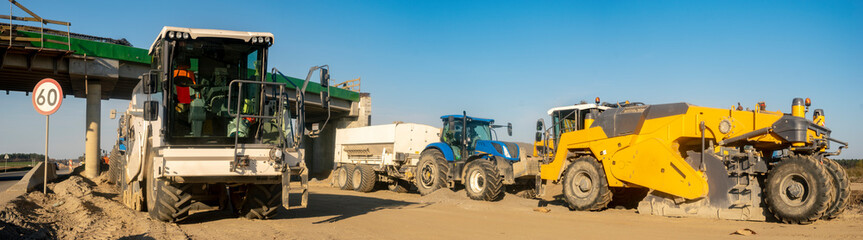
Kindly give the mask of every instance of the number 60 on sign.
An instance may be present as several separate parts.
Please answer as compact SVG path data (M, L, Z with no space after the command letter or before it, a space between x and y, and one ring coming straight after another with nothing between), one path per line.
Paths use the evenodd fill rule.
M41 114L46 115L50 115L57 111L62 103L63 97L62 88L56 80L49 78L45 78L36 84L33 91L32 100L35 110Z

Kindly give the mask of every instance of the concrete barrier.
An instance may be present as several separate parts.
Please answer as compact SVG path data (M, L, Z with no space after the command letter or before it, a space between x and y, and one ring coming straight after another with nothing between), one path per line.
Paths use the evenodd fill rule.
M11 201L33 190L38 186L44 183L44 162L40 162L34 167L18 182L0 194L0 207ZM48 164L48 182L57 178L56 170L53 164Z

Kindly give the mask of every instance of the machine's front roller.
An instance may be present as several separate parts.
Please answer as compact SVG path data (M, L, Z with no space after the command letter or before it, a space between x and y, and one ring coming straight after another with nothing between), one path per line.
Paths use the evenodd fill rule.
M497 172L491 162L491 161L483 159L479 159L468 163L466 170L465 189L468 197L474 200L495 201L503 199L504 195L504 188L503 179Z
M612 199L612 194L608 186L608 182L602 166L595 158L587 156L576 158L567 168L564 176L563 187L563 192L570 209L575 210L589 210L591 211L604 209Z
M768 209L778 220L785 223L804 224L812 223L823 216L834 200L835 192L832 179L826 168L814 157L802 155L794 155L781 161L772 169L768 173L765 189L765 198Z
M418 162L416 172L415 183L421 195L425 196L439 189L448 187L446 180L449 169L443 154L442 152L436 149L428 149L423 151Z

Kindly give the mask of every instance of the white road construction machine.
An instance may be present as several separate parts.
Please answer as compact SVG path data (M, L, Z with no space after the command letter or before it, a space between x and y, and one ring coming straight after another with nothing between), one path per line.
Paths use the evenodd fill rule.
M320 69L322 87L328 89L329 74L326 66L312 67L303 86L294 86L296 93L289 93L285 84L269 79L266 72L268 49L275 41L272 33L164 27L148 51L153 60L150 72L141 76L126 114L120 120L118 148L122 152L110 160L112 171L118 171L116 181L121 190L124 204L134 209L146 211L155 219L171 222L182 220L188 216L193 204L199 203L232 211L246 218L264 219L273 217L279 207L305 207L308 199L308 171L303 160L302 140L305 133L304 94L311 75ZM300 183L298 204L290 205L288 200L292 178ZM321 92L323 109L329 109L327 92Z

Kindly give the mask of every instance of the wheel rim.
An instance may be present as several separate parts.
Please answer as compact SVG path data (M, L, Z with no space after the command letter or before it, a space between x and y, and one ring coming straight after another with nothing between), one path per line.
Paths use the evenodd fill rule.
M474 192L478 192L476 193L482 192L485 186L485 177L483 173L478 169L474 169L469 175L469 188Z
M779 189L780 193L780 199L786 204L790 206L799 206L803 205L810 199L811 191L811 183L803 176L799 174L790 174L782 178Z
M356 168L353 172L352 178L352 182L354 189L356 189L360 187L362 179L362 174L359 168Z
M434 166L428 162L425 162L422 167L420 173L420 181L422 186L426 188L430 188L433 186L434 182L434 175L435 171L436 171Z
M593 189L593 180L590 175L583 171L578 171L575 175L570 183L570 187L576 197L583 198L588 197L592 193Z

